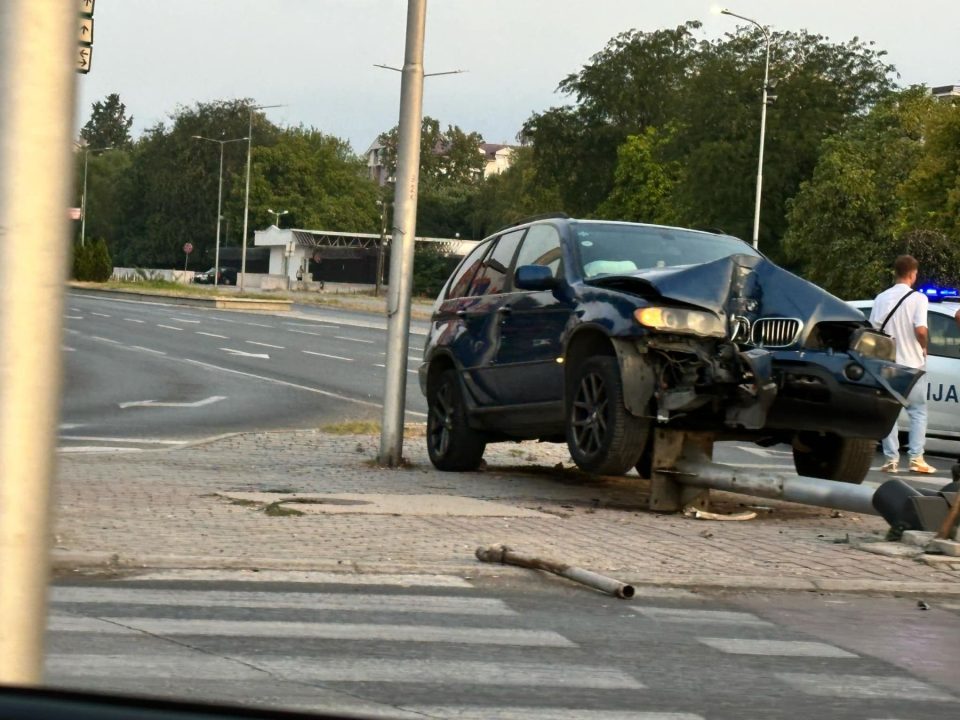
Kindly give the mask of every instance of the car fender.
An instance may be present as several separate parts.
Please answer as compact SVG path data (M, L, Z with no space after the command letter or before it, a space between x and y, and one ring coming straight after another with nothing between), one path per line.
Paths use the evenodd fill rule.
M646 353L641 352L634 339L610 338L615 350L620 371L624 404L628 412L637 417L645 417L650 415L650 402L654 394L655 386L655 374L650 364Z

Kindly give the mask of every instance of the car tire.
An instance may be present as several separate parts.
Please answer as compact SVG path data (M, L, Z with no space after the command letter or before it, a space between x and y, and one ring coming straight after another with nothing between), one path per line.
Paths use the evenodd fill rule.
M622 385L618 363L614 357L600 356L587 359L572 374L567 397L566 434L569 451L578 468L588 473L602 475L622 475L637 464L645 447L650 426L649 421L631 415L624 406Z
M428 392L427 447L430 460L437 469L445 471L472 471L479 466L487 443L481 433L469 427L467 420L466 407L456 369L450 368L441 373L435 383L431 383Z
M793 447L794 465L799 475L856 484L862 483L870 469L874 457L876 441L871 439L851 438L843 438L834 434L801 433Z

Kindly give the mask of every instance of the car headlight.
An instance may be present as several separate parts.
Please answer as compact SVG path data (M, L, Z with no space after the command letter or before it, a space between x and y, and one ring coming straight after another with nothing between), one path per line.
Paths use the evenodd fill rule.
M850 349L863 355L869 357L891 361L896 361L896 350L895 341L890 337L868 328L861 328L854 332L851 338Z
M647 307L634 310L634 319L643 326L662 331L696 335L707 337L725 337L726 333L723 322L716 316L709 312L667 307Z

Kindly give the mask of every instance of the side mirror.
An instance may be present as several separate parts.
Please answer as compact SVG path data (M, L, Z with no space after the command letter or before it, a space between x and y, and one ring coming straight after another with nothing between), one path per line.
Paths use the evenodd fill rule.
M549 267L538 265L525 265L517 268L514 277L514 284L518 289L535 291L542 290L551 290L559 285L558 280L554 277L553 272Z

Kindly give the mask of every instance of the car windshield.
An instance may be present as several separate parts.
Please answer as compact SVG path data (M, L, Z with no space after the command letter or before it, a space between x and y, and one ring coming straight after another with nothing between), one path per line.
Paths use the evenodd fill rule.
M579 223L574 225L575 241L583 275L587 279L603 275L628 273L638 270L705 263L736 254L758 255L759 253L746 243L734 237L668 227L619 223Z

